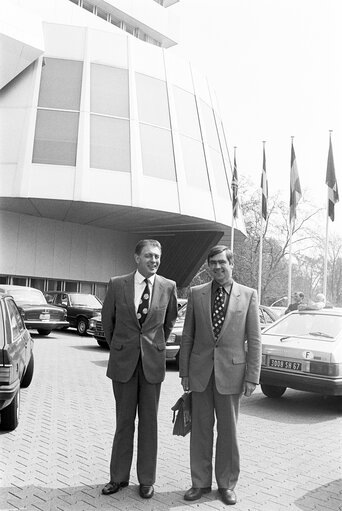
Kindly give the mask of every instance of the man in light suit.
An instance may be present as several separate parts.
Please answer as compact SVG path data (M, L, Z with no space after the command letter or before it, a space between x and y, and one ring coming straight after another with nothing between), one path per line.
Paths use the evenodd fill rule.
M156 274L160 264L161 254L161 244L155 240L141 240L136 247L134 255L137 267L136 271L127 275L111 278L102 311L102 320L106 339L110 347L110 354L106 376L111 377L116 404L116 430L113 443L110 467L110 482L103 487L102 494L107 495L115 493L128 485L132 460L136 411L138 411L137 474L140 485L139 493L142 498L152 498L154 491L153 486L156 474L157 448L157 415L161 383L164 379L166 366L166 341L171 331L177 316L177 298L175 282L167 279Z
M234 490L240 471L238 446L236 429L241 395L250 396L259 382L261 362L261 335L259 319L257 291L234 282L232 278L233 262L233 254L225 245L217 245L211 249L208 255L208 265L213 281L190 289L180 353L180 374L184 390L192 390L192 426L190 442L190 462L192 486L184 495L184 499L191 501L199 499L203 494L211 492L212 476L214 414L217 421L217 433L215 467L215 474L220 496L223 502L228 505L236 504L236 495Z

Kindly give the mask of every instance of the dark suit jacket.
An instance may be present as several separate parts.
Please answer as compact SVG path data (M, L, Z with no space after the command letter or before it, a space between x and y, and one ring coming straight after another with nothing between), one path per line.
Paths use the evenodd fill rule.
M220 394L237 394L243 391L244 380L257 384L259 380L261 361L261 335L257 294L255 290L234 282L232 288L227 311L222 329L216 342L212 329L211 308L211 290L212 282L194 287L190 291L182 339L180 355L180 377L189 377L190 390L200 392L204 391L214 370L216 386Z
M165 378L166 354L166 341L171 331L177 316L177 299L175 282L158 275L155 278L150 307L145 321L141 327L137 318L134 302L134 272L128 275L111 278L103 306L102 313L102 321L106 339L110 347L110 354L107 371L107 376L115 381L126 382L130 379L136 367L140 354L144 373L147 380L151 383L160 383Z

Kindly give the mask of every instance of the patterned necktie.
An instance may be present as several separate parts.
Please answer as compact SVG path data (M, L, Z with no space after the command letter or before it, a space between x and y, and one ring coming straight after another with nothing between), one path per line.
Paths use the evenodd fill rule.
M139 304L137 312L137 316L140 324L142 326L146 318L146 316L148 312L149 304L150 292L149 288L148 279L146 278L145 277L144 281L146 284L145 288L142 294Z
M212 318L213 330L216 341L217 340L223 324L225 318L224 307L224 292L223 287L220 286L216 292L214 303Z

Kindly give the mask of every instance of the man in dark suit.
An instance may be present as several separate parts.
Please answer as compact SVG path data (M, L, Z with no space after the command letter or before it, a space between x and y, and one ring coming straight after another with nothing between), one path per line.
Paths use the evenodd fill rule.
M116 430L113 443L110 467L110 482L101 490L104 495L112 494L127 486L129 481L133 450L135 416L137 411L139 416L137 451L137 474L140 485L139 493L142 498L152 498L154 491L153 486L156 474L157 448L157 415L161 383L164 379L166 366L166 342L177 316L177 298L175 282L167 279L156 274L160 264L161 254L161 244L155 240L141 240L136 247L134 255L137 267L136 271L127 275L111 278L102 311L102 320L106 339L110 347L110 354L106 376L111 377L116 404Z
M236 432L240 399L241 395L250 396L259 382L261 362L261 333L260 329L257 294L255 290L239 284L232 280L233 254L226 246L219 245L212 248L208 255L208 265L213 281L208 283L191 288L188 303L182 339L180 355L180 374L184 390L192 390L192 426L190 442L190 459L192 486L184 495L184 499L191 501L199 499L203 494L211 491L212 478L213 432L215 414L217 422L217 433L215 467L215 474L219 492L223 502L228 505L236 504L236 496L234 490L239 474L239 452Z

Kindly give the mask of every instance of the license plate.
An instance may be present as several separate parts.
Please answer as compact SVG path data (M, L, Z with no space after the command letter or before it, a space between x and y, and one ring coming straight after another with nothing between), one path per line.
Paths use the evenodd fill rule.
M278 359L274 359L272 357L269 361L269 366L275 368L291 370L297 371L301 371L302 369L302 364L294 361L287 361Z
M41 315L40 313L40 318L43 322L44 320L46 321L50 320L50 314L46 313L42 313Z

